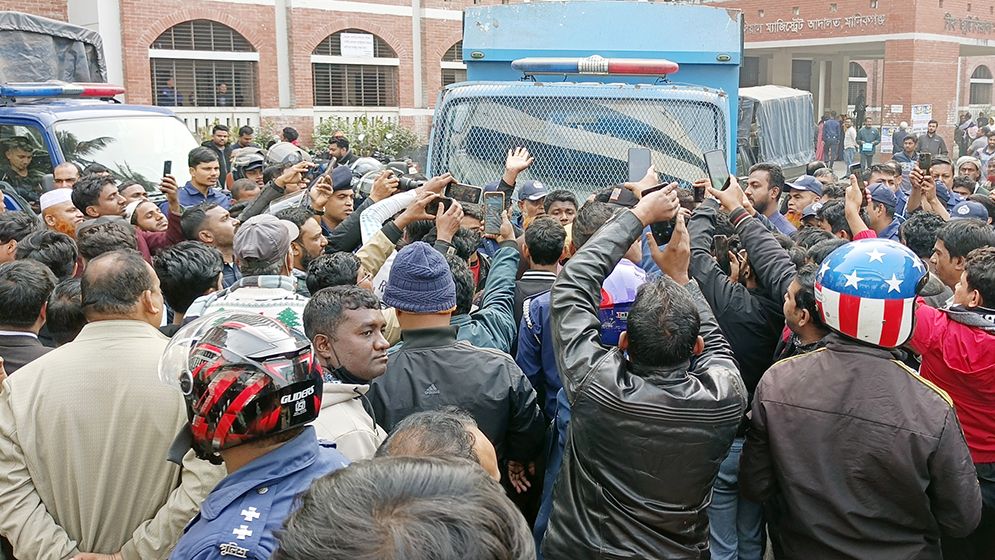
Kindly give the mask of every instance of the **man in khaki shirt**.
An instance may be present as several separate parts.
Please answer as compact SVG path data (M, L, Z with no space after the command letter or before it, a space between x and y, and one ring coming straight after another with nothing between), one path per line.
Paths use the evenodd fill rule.
M29 364L4 381L0 399L0 533L9 540L18 559L101 558L93 553L112 554L124 560L166 558L187 522L196 514L204 498L221 478L224 471L188 453L180 467L165 460L173 438L187 420L182 396L158 380L157 363L168 341L155 328L161 323L163 300L154 270L134 251L113 251L90 261L82 278L83 310L89 322L76 339Z

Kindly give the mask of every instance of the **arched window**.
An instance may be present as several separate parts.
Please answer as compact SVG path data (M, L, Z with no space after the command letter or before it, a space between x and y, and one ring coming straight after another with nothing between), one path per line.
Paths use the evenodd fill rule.
M160 35L152 44L149 51L153 91L156 105L168 106L229 107L253 107L258 106L256 93L258 52L241 34L229 27L211 20L193 20L175 25Z
M863 96L865 104L867 103L866 95L868 78L866 73L862 66L855 62L850 62L849 68L848 89L848 105L855 105L859 97Z
M398 75L399 59L395 51L380 37L361 30L349 29L331 34L315 48L311 56L313 79L314 106L355 107L399 107L398 92Z
M455 83L466 81L466 66L462 59L462 41L459 41L446 51L441 60L441 83L442 87Z
M970 83L969 104L974 105L990 105L992 101L993 75L987 66L980 66L975 69L970 78Z

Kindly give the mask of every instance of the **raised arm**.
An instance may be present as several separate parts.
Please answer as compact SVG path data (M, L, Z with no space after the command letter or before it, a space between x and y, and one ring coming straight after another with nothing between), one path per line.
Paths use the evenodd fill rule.
M737 182L733 181L725 191L710 191L720 202L724 211L729 214L730 221L736 228L760 284L767 292L769 297L775 301L782 301L795 274L795 268L787 251L783 249L773 234L750 214L756 214Z
M711 241L714 236L716 211L718 211L718 203L712 200L708 200L697 208L687 225L690 237L690 276L696 280L701 291L706 300L716 314L723 314L731 303L750 300L749 292L742 284L731 282L729 278L722 270L711 253Z
M600 338L600 321L598 313L602 283L647 225L671 220L678 212L679 206L675 192L676 185L672 184L645 197L630 211L623 212L603 227L570 259L553 286L551 293L551 325L558 368L568 399L573 402L584 379L594 367L608 355L611 349L602 345ZM615 351L610 359L622 361L622 354Z

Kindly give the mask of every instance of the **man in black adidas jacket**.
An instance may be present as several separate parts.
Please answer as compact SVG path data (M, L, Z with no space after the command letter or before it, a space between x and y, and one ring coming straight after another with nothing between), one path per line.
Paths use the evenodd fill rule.
M543 545L544 559L645 558L695 559L708 558L708 522L706 510L720 462L729 450L746 405L746 392L729 348L696 284L688 279L689 236L682 219L663 256L655 252L656 262L668 276L642 286L629 314L627 329L616 348L602 345L598 311L601 283L648 224L670 220L677 214L679 206L673 185L644 197L631 211L624 211L597 232L565 266L552 289L553 342L566 396L571 403L572 416L562 467L554 489L553 509Z

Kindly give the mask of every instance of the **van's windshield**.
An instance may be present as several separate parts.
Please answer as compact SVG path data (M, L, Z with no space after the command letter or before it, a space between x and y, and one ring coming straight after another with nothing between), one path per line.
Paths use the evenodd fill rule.
M77 162L85 166L91 163L98 163L106 167L122 181L133 180L142 184L150 191L157 185L162 174L164 160L172 161L172 173L181 187L189 178L187 159L188 152L198 144L187 128L176 118L164 114L92 119L71 120L55 123L54 128L65 160Z

